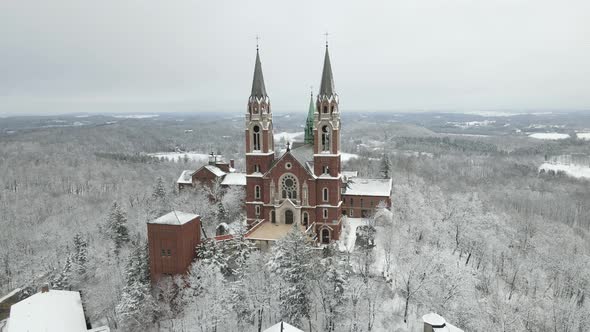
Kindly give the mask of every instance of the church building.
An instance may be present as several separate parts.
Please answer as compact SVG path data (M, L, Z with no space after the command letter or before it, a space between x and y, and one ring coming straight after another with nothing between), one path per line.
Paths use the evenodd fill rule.
M281 237L295 224L320 243L326 244L338 239L342 228L342 194L346 188L341 169L340 139L341 129L339 98L335 89L328 48L326 45L320 89L314 104L312 96L305 128L304 142L288 145L284 153L275 150L271 101L266 90L258 48L251 92L248 102L245 125L246 169L246 208L247 222L252 228L247 237L253 240L275 240Z

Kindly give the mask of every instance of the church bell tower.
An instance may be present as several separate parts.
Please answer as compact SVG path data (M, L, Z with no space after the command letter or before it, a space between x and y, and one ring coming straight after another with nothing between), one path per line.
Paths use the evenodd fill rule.
M247 220L249 224L261 218L263 190L263 174L269 170L273 163L275 157L272 116L270 100L266 91L258 47L257 48L254 73L251 92L248 102L245 118L245 139L246 161L246 202Z

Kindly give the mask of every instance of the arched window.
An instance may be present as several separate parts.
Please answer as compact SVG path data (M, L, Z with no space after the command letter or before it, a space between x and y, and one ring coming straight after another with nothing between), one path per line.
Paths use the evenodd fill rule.
M293 222L293 212L290 210L286 210L285 213L285 223L288 224L292 224Z
M258 109L255 105L253 108L253 112L254 114L258 114Z
M307 226L309 222L309 216L307 212L303 212L303 222L302 220L303 225L307 227Z
M330 241L330 231L326 228L321 231L321 240L323 244L328 244Z
M256 205L255 208L255 212L256 216L260 216L261 209L260 205Z
M323 211L323 218L326 219L328 218L328 209L324 208Z
M253 149L256 150L260 150L260 127L257 125L256 124L253 128Z
M329 195L328 188L324 188L322 189L322 193L323 201L326 202L327 202L329 198Z
M289 198L292 199L297 199L297 180L293 175L287 174L288 175L284 175L281 181L281 193L283 199Z
M255 188L254 192L255 196L255 199L260 199L261 197L261 191L260 186L256 185Z
M334 107L332 104L331 109L331 113L335 112L334 111Z
M276 212L273 210L272 209L270 217L271 221L271 223L276 223Z
M330 138L329 127L326 125L325 124L322 128L321 140L322 146L322 151L330 151Z
M327 106L323 106L323 113L328 113L328 107Z

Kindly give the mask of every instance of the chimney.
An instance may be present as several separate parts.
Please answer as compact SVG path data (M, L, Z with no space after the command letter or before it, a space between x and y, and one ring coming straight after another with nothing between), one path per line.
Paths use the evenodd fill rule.
M234 159L230 159L230 166L231 168L235 168L234 165Z
M48 284L44 284L41 288L41 293L48 293L49 291L49 286Z

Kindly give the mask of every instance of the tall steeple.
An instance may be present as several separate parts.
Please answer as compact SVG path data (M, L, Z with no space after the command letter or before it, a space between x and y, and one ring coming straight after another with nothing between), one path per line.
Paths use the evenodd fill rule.
M265 86L264 79L262 71L260 58L259 54L258 47L257 48L255 66L251 94L251 98L254 98L258 100L262 99L267 97Z
M326 44L324 63L321 81L319 93L318 97L322 97L325 98L330 99L330 97L336 96L333 77L328 49L328 45Z
M312 91L311 95L308 113L306 121L305 131L304 142L306 144L313 144L314 142L314 135L313 130L315 115L315 107L313 99L313 93Z

